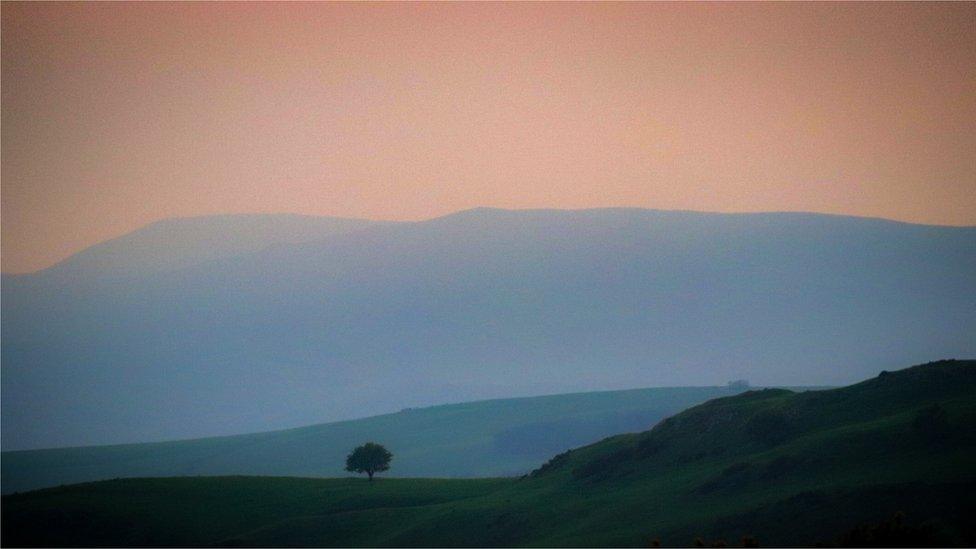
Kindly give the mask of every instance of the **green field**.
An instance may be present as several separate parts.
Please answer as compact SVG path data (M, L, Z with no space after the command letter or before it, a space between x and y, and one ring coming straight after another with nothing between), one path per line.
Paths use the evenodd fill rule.
M727 387L683 387L582 393L483 401L405 410L399 413L273 432L171 442L8 452L2 452L2 488L5 493L111 478L207 475L263 475L317 477L346 476L343 470L345 455L354 447L368 440L382 441L395 455L391 474L401 477L481 477L521 475L537 467L554 454L619 433L644 431L665 417L709 399L736 393Z
M886 534L909 544L968 545L976 544L976 466L976 361L945 361L892 372L847 388L799 393L782 390L763 390L713 400L676 415L644 433L617 436L557 456L529 476L507 479L434 480L430 479L314 479L239 477L116 480L50 489L3 497L3 545L91 545L554 546L647 546L654 538L666 545L691 545L696 536L709 543L721 538L732 544L748 534L764 545L835 543L858 524L888 520L898 511L907 517Z

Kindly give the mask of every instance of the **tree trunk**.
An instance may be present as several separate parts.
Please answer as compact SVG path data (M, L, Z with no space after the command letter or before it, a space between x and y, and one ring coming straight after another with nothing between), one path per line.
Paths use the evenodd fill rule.
M373 476L374 472L372 471L367 471L367 472L369 479L370 483L373 479Z

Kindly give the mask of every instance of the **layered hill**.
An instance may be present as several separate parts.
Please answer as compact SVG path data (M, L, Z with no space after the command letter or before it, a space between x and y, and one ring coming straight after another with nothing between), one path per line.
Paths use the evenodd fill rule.
M764 390L713 400L667 419L648 432L615 437L559 455L528 476L517 479L472 480L390 479L299 479L244 477L118 480L56 488L4 497L2 532L4 545L448 546L646 546L656 540L666 545L692 545L692 541L737 543L744 535L764 545L869 544L886 546L973 545L976 531L971 518L976 502L976 361L941 361L882 375L843 389L798 393L782 390Z
M485 401L405 410L397 413L280 431L236 436L155 443L3 452L0 456L0 488L6 493L80 482L127 477L209 475L345 476L344 458L352 448L369 440L381 441L395 453L394 473L401 477L477 477L521 475L537 467L555 453L599 440L614 433L643 431L665 417L714 397L732 395L745 389L728 387L687 387L586 393Z
M2 286L2 446L6 450L175 439L263 431L393 412L402 408L493 398L655 386L714 385L744 377L759 385L837 385L928 356L971 356L976 346L976 228L922 226L872 219L806 214L716 214L628 209L511 211L480 209L417 223L372 224L306 241L245 250L163 269L155 259L106 261L99 269L64 269L4 278Z

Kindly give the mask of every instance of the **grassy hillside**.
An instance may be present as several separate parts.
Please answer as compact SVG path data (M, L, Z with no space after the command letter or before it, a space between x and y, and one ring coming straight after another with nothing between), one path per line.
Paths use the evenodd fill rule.
M344 476L344 457L355 446L369 440L380 441L395 453L392 474L401 477L478 477L519 475L534 469L554 454L622 432L643 431L665 417L712 398L734 394L727 387L704 387L696 388L662 388L586 393L485 401L407 410L399 413L275 432L161 443L7 452L2 453L2 488L4 493L87 481L139 476L237 475L314 476Z
M976 529L971 520L976 498L976 361L942 361L886 374L847 388L799 393L782 390L764 390L713 400L677 415L640 434L621 435L559 455L530 475L516 479L455 480L383 479L373 483L355 479L204 478L119 480L37 491L3 498L3 544L8 545L179 545L500 546L645 546L656 538L666 545L690 545L695 538L735 542L745 535L755 536L762 545L862 542L872 536L877 543L971 545L976 542ZM891 519L899 511L906 515L880 528L870 525Z

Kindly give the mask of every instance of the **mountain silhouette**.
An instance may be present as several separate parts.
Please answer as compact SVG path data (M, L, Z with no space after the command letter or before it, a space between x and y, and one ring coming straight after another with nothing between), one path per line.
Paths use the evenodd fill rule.
M630 209L508 211L480 208L422 222L402 223L354 222L300 241L269 237L214 255L171 252L165 262L122 238L99 268L67 268L97 254L94 248L57 267L29 275L4 276L2 290L2 441L4 450L173 439L261 431L397 411L404 407L488 398L637 387L712 385L743 377L761 385L840 385L904 363L940 356L973 356L976 344L976 228L915 225L878 219L799 213L726 214ZM252 217L237 219L242 227L274 220ZM179 228L186 220L165 222Z

